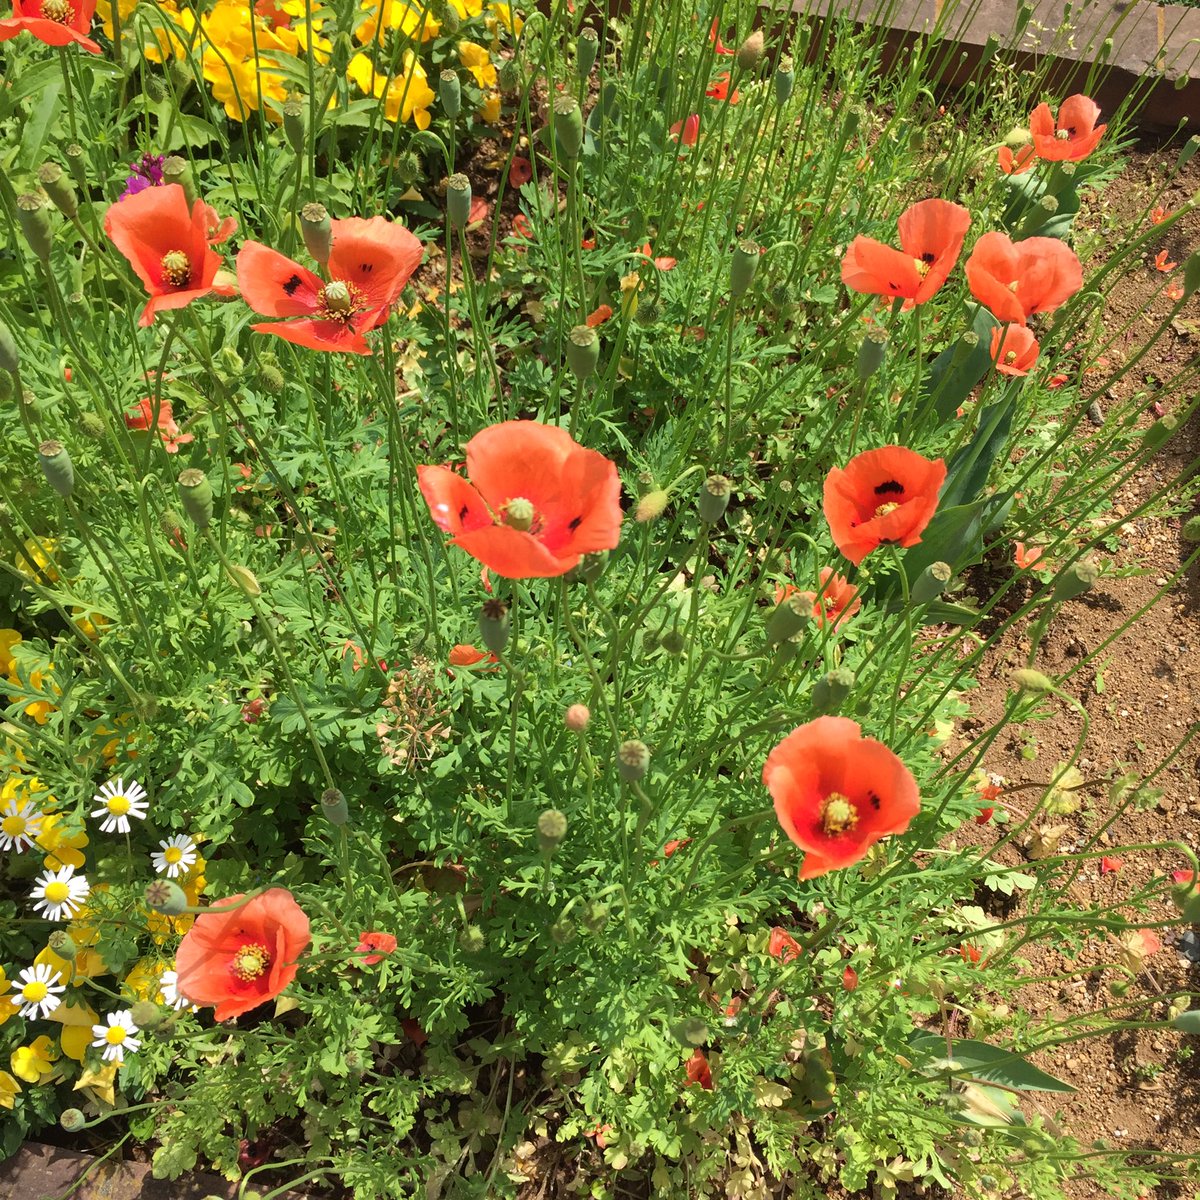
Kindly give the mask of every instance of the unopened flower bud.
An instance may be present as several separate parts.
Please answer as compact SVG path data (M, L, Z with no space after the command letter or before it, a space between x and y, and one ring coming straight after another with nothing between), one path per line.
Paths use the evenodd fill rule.
M451 120L455 120L459 115L461 110L461 83L456 71L447 69L442 71L439 80L439 97L442 108L445 113Z
M698 498L698 511L702 522L711 525L717 523L724 515L729 503L732 487L730 480L726 476L714 474L709 476L701 486Z
M605 550L585 554L575 569L579 579L586 583L595 583L603 574L609 560L609 552Z
M343 826L348 823L349 815L348 803L344 795L338 788L328 788L321 795L321 809L325 818L332 826Z
M272 363L260 361L258 367L257 380L261 389L269 395L280 395L286 386L286 380L277 362Z
M59 1118L60 1127L67 1132L76 1132L82 1130L88 1123L83 1112L77 1108L72 1107L62 1111Z
M913 605L926 605L942 594L952 577L952 570L948 563L939 561L928 565L912 586L910 598Z
M671 1029L672 1036L684 1047L699 1047L705 1045L709 1038L708 1024L698 1016L684 1017L672 1024Z
M1055 579L1052 600L1061 602L1079 597L1091 589L1099 579L1100 569L1092 560L1080 560L1072 565Z
M1183 286L1185 299L1189 298L1200 286L1200 251L1195 251L1184 261L1183 278Z
M77 186L85 190L88 185L86 169L85 153L82 146L77 143L72 143L65 148L64 153L68 169Z
M484 949L487 940L481 928L474 923L465 927L458 936L459 945L466 953L477 953Z
M422 164L420 156L413 151L408 151L400 155L396 161L394 169L398 182L406 188L412 186L422 174Z
M37 449L38 458L44 474L51 487L61 496L65 498L72 494L74 483L73 465L66 449L59 441L51 439L42 442Z
M469 178L465 174L457 173L450 176L447 185L447 211L453 226L460 231L465 227L469 218L472 199L472 190Z
M588 727L590 720L590 711L586 705L576 703L569 706L564 715L564 723L566 728L573 732L583 732Z
M293 94L283 103L282 112L284 133L294 153L299 156L304 156L306 147L305 106L302 98L298 95Z
M523 84L523 76L519 62L516 58L509 58L501 61L497 71L497 83L502 93L509 94L520 91Z
M544 853L553 853L566 835L568 827L567 817L561 811L554 809L547 809L540 814L537 823L537 834L539 849Z
M48 946L56 954L63 959L72 960L78 955L78 946L68 932L64 930L56 930L48 937Z
M744 295L753 282L759 265L760 249L756 243L749 241L741 241L735 248L731 262L730 293L735 298Z
M1200 543L1200 516L1195 516L1188 519L1182 526L1181 531L1181 535L1184 540L1190 543Z
M792 58L785 57L780 60L774 75L773 84L777 104L781 106L786 103L792 94L794 83L794 68Z
M13 373L19 371L20 359L15 340L10 329L4 321L0 318L0 369Z
M634 513L635 521L645 523L658 518L665 510L669 502L669 494L665 489L657 488L640 497Z
M633 783L642 780L647 772L651 756L648 747L640 740L629 740L622 743L618 750L617 759L618 775L626 782Z
M738 49L736 56L736 60L739 70L749 73L754 71L763 57L764 47L764 35L761 29L753 32L746 38Z
M607 905L596 901L589 901L584 907L581 919L585 928L593 934L601 932L608 922L609 916L609 909Z
M130 1017L137 1028L141 1030L151 1030L162 1024L167 1015L153 1001L143 1000L138 1000L131 1006Z
M188 160L178 155L171 155L164 159L162 166L163 185L179 184L183 187L186 201L189 209L193 206L197 198L197 191L190 164Z
M849 697L855 684L855 676L853 672L843 667L826 673L814 686L811 701L814 710L821 714L831 713L839 710Z
M1156 421L1145 432L1142 439L1143 447L1148 450L1157 450L1169 440L1178 430L1178 418L1173 414L1167 414Z
M155 912L165 915L174 916L182 914L188 906L187 898L181 887L173 881L166 879L157 879L145 887L144 897L146 905Z
M326 267L332 247L332 229L329 215L324 205L315 202L306 204L301 208L300 221L302 237L306 248L311 257L322 267Z
M207 529L212 520L214 503L212 488L204 472L197 468L187 468L178 477L178 491L184 511L197 527L202 530Z
M575 60L576 72L581 79L587 77L590 73L598 55L599 43L599 38L596 30L589 26L581 29L575 44Z
M1190 924L1200 924L1200 885L1194 880L1176 885L1172 890L1172 898L1184 921Z
M666 653L675 656L681 655L687 647L685 636L677 629L673 628L662 633L659 640L659 644Z
M773 645L786 642L802 632L812 619L811 603L805 600L799 593L788 596L776 606L767 619L766 631L768 642Z
M503 601L491 597L483 603L480 610L479 621L481 636L486 648L493 654L502 655L508 643L510 627L510 619L508 607Z
M46 162L39 168L38 175L39 182L57 209L68 219L73 219L78 213L78 199L70 178L59 164L54 162Z
M886 352L887 338L882 329L870 329L859 346L856 361L856 370L860 382L865 382L873 376L883 364Z
M1172 1026L1178 1031L1193 1035L1200 1034L1200 1008L1176 1013L1171 1019Z
M573 921L568 917L563 917L551 925L549 929L550 936L556 945L564 946L573 941L576 935L576 927Z
M1131 981L1127 979L1118 979L1110 982L1108 986L1111 995L1116 998L1122 998L1128 993Z
M220 377L227 382L239 382L246 371L244 361L233 346L227 345L222 347L216 356L216 366Z
M578 103L573 96L562 94L554 102L553 127L559 147L567 158L574 159L578 157L583 144L583 125L582 114Z
M31 250L44 263L48 263L51 251L52 236L49 218L44 197L36 193L25 193L17 197L17 217L24 237Z
M1036 694L1047 694L1055 690L1055 686L1051 680L1042 673L1030 668L1022 668L1013 672L1013 680L1020 690Z
M568 365L577 380L581 381L592 375L598 365L600 348L598 336L595 329L586 325L572 327L568 334L566 345L566 357Z

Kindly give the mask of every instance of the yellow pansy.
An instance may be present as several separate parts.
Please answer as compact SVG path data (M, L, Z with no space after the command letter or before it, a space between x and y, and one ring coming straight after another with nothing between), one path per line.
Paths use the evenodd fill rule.
M186 58L189 46L194 42L197 23L193 10L189 8L181 9L171 0L158 0L157 4L145 6L149 21L150 35L154 40L143 47L143 54L147 61L160 63L165 61L168 55L180 60Z
M11 991L11 983L6 977L4 969L0 966L0 1025L4 1024L11 1017L17 1013L19 1006L15 1001L14 995Z
M382 5L376 0L365 0L359 7L369 15L355 30L355 38L362 44L377 41L381 9L384 29L400 31L405 40L419 36L422 42L429 42L441 32L440 24L433 15L420 4L406 0L383 0Z
M83 1062L92 1037L91 1026L99 1021L98 1014L88 1005L79 999L72 999L62 1002L50 1015L49 1020L59 1022L63 1027L59 1039L61 1049L64 1054L78 1062Z
M49 1036L43 1035L27 1046L21 1046L14 1050L10 1057L10 1066L13 1074L28 1083L37 1084L44 1077L54 1070L53 1064L58 1055Z
M495 88L497 81L497 72L486 49L468 40L461 40L457 47L461 64L468 68L481 88Z
M499 120L501 108L501 99L498 92L491 92L485 98L479 110L479 114L482 121L487 124L496 124Z
M491 6L491 10L501 25L511 34L518 37L523 29L524 23L521 17L513 13L510 4L494 2Z
M143 957L135 965L125 977L124 985L133 995L135 999L153 1001L160 992L159 979L165 967L161 960Z
M45 964L59 972L63 980L76 986L80 986L83 980L101 976L109 972L100 955L94 949L77 942L77 953L73 962L59 955L47 945L34 959L34 964ZM74 932L71 932L72 940L76 940Z
M36 839L36 843L46 854L45 864L48 869L56 870L65 865L71 865L78 871L84 866L85 856L82 851L89 841L88 837L82 826L74 827L59 814L47 814L43 820L41 831Z
M14 629L0 629L0 673L7 675L11 674L15 666L12 650L14 646L22 641L21 634Z
M9 1072L0 1071L0 1107L6 1108L10 1110L14 1108L14 1097L21 1092L20 1086Z
M115 1105L114 1084L118 1067L116 1062L109 1062L98 1068L86 1067L75 1084L73 1090L82 1092L93 1099L104 1103L111 1107Z
M474 16L481 16L483 7L483 0L451 0L451 4L459 17L464 20Z
M112 41L115 37L115 28L113 18L113 7L112 0L98 0L95 14L101 18L106 36ZM123 32L127 29L134 10L139 0L119 0L117 7Z
M370 58L360 52L353 57L348 65L347 77L366 94L384 98L385 117L391 122L412 120L418 129L423 130L429 127L431 119L428 109L435 99L434 91L428 86L426 72L410 50L404 57L404 73L390 79L375 68Z
M46 537L25 539L23 553L17 555L15 565L22 574L33 581L42 582L43 577L50 582L55 582L60 578L54 558L58 545L58 539Z

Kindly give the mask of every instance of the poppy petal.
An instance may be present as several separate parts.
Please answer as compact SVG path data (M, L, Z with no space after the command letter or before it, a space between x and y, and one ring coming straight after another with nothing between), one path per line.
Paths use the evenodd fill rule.
M251 329L257 332L275 335L288 342L319 351L338 351L366 355L371 354L371 348L359 332L352 326L338 321L303 318L275 322L262 322L251 325Z
M857 292L907 298L915 297L921 287L922 279L911 256L868 237L855 236L841 262L841 278L846 287Z
M495 524L491 511L474 486L464 478L448 468L439 466L417 466L418 484L435 524L445 532L457 536L466 531L489 527Z
M371 309L387 308L394 304L406 284L421 262L424 251L422 244L405 226L382 217L349 218L332 221L332 245L328 265L329 277L353 284L363 292Z
M454 539L456 544L495 572L507 578L551 578L563 575L579 564L582 554L557 557L534 535L503 525L493 525L487 528L463 532Z
M263 315L277 317L307 316L320 310L319 294L324 285L318 276L277 251L257 242L246 241L237 256L237 278L242 297L253 310Z

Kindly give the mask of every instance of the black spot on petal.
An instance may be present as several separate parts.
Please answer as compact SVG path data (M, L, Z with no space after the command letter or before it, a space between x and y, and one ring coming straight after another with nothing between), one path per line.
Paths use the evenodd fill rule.
M293 274L288 280L283 283L282 287L285 293L291 298L301 286L303 281L297 274Z
M460 522L465 520L469 512L469 506L465 504L459 509L459 518Z
M896 480L888 480L876 486L874 489L876 495L882 495L889 494L902 495L905 490L904 486Z
M873 791L868 790L867 796L873 808L878 812L881 808L881 798Z
M570 522L568 527L571 532L576 531L582 522L582 516L577 516Z
M360 263L360 272L364 274L369 274L373 269L374 263Z

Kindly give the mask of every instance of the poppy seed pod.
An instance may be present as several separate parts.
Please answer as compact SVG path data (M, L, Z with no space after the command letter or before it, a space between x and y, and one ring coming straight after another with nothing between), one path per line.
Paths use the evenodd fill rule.
M795 593L785 598L773 610L767 620L766 630L768 642L773 645L789 641L804 630L811 620L811 603L802 595Z
M16 344L10 329L4 321L0 318L0 369L15 374L19 369L20 359Z
M942 594L952 577L952 568L945 562L939 561L928 565L912 586L910 598L913 605L926 605Z
M1082 560L1073 564L1055 579L1052 600L1061 602L1079 597L1091 589L1098 580L1100 573L1098 566L1092 560Z
M539 849L544 853L553 853L565 837L568 829L568 822L566 817L561 811L554 809L547 809L540 814L537 823L537 834Z
M502 601L493 598L485 601L481 607L479 617L481 636L485 646L492 654L502 655L509 640L510 620L508 606Z
M593 374L599 362L599 339L595 329L585 325L573 327L568 334L566 346L566 357L569 368L578 381L582 381Z
M871 378L881 366L885 358L887 338L882 329L870 329L859 346L856 361L856 369L859 381L864 383Z
M685 637L678 629L671 629L664 632L659 639L659 644L665 653L674 656L680 656L686 648L687 644Z
M341 827L348 823L349 815L348 804L344 795L339 789L329 788L323 792L320 799L321 809L325 818L332 825Z
M635 783L644 778L647 772L651 756L648 747L639 740L629 740L622 743L618 750L617 759L618 774L624 782Z
M705 523L711 525L719 521L724 515L728 506L732 488L730 480L722 475L715 474L709 476L701 486L698 497L698 510L701 520Z
M78 946L66 930L57 930L48 937L48 946L56 954L65 959L74 959L78 953Z
M325 267L332 249L332 226L328 212L323 205L314 202L305 204L301 210L300 221L302 236L307 251L320 266Z
M87 1123L86 1117L81 1110L72 1107L64 1110L60 1115L59 1120L60 1127L67 1132L77 1132L83 1129Z
M69 171L77 186L83 189L87 188L86 165L83 147L76 143L72 143L65 148L64 153Z
M1047 694L1055 690L1055 686L1049 678L1040 672L1030 668L1023 668L1014 671L1012 678L1014 682L1020 690L1036 694Z
M52 236L49 218L44 197L36 193L25 193L17 197L17 217L24 237L31 250L44 263L48 263L51 249Z
M1190 297L1200 286L1200 251L1192 253L1184 263L1183 278L1183 284L1185 299Z
M461 112L461 84L457 72L448 69L442 71L439 80L439 99L444 112L451 120L455 120Z
M478 925L472 924L467 926L459 933L458 942L461 949L468 953L478 953L486 946L486 939L482 930Z
M748 73L755 71L763 56L765 39L761 29L755 31L748 36L737 50L736 59L737 65L740 71Z
M42 441L37 450L38 459L44 474L51 486L61 497L66 498L72 494L74 485L73 465L69 455L62 443L53 439Z
M174 881L167 879L157 879L145 887L144 899L147 906L153 911L164 915L175 916L182 914L188 906L186 894Z
M447 185L447 209L452 225L461 231L468 221L472 202L472 190L470 181L466 175L457 173L450 176Z
M54 162L46 162L39 169L37 174L39 182L57 209L68 219L73 219L78 213L78 200L70 178L59 164Z
M735 248L731 263L730 290L732 297L743 296L753 282L759 265L760 249L757 244L750 241L741 241Z
M640 498L634 512L635 522L644 523L657 519L665 511L670 499L669 493L665 489L656 488Z
M299 95L292 95L283 103L282 112L284 133L293 151L299 156L304 156L306 143L305 118L305 105Z
M811 698L813 709L820 713L830 713L838 711L849 697L855 682L855 674L846 668L839 668L824 675L814 686Z
M554 102L553 125L559 147L568 158L573 159L578 158L583 142L583 124L582 115L578 102L570 95L560 95Z
M589 26L582 29L575 43L575 58L576 72L580 78L586 78L590 73L598 55L599 43L597 31Z
M773 79L774 91L777 104L781 106L787 102L791 97L794 85L794 68L792 58L785 57L780 60Z
M138 1000L131 1006L130 1017L139 1030L151 1030L162 1024L167 1015L154 1002L147 1000Z
M207 529L212 520L214 501L211 485L203 471L197 468L187 468L178 477L178 489L181 502L185 512L197 527L202 530Z
M178 155L171 155L164 159L162 166L162 176L164 185L178 184L183 187L186 203L189 209L194 205L197 198L196 186L189 161Z

